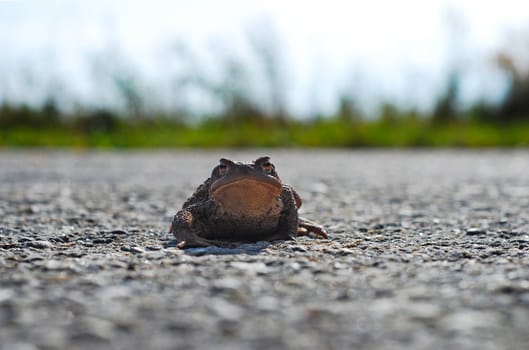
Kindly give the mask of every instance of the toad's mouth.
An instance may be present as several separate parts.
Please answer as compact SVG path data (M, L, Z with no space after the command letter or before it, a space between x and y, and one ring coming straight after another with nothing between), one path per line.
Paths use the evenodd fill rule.
M255 173L257 174L247 174L240 176L217 180L211 187L211 192L212 196L223 208L228 213L239 216L257 217L268 214L278 203L282 189L282 185L280 181L274 177L263 174Z

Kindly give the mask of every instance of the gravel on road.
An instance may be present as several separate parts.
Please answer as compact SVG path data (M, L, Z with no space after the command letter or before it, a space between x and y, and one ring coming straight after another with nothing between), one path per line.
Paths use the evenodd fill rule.
M442 349L527 349L529 342L529 154L528 150L446 151L388 151L248 150L119 152L0 151L0 350L67 349ZM197 186L207 177L221 156L247 161L266 154L271 156L283 181L294 186L304 199L301 215L326 225L330 239L301 238L286 242L246 244L230 249L210 248L179 250L168 230L171 218Z

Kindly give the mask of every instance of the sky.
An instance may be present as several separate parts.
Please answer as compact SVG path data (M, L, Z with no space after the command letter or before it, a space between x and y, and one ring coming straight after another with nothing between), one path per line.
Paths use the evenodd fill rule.
M183 45L194 54L197 66L203 71L215 76L215 68L226 54L256 63L248 39L248 33L265 32L273 39L280 55L280 70L287 107L293 114L327 113L336 108L338 95L352 95L364 109L373 108L382 100L427 110L445 85L449 72L455 69L463 71L462 94L463 103L479 99L498 100L507 86L507 80L492 64L493 56L500 50L514 46L510 41L521 33L525 33L529 47L529 7L522 1L428 0L314 1L172 0L91 0L0 0L0 84L0 97L36 103L51 91L70 98L94 102L112 103L111 98L99 90L93 67L97 58L103 63L121 59L144 80L146 89L155 86L162 90L171 90L170 74L177 65L177 48ZM174 93L159 93L157 103L171 105ZM258 83L262 80L256 72L254 94L265 98L265 88ZM199 98L193 102L198 108L209 103Z

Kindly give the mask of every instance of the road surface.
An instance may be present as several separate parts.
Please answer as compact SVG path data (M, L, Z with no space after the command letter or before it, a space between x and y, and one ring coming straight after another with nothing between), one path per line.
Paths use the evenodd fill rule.
M35 349L409 349L526 349L529 343L529 152L525 150L489 151L419 151L219 150L209 151L115 152L0 151L0 350ZM247 160L270 154L283 181L294 186L304 199L302 215L324 224L330 233L330 240L301 238L296 241L243 245L233 249L176 249L173 237L167 233L172 217L195 188L208 176L220 157Z

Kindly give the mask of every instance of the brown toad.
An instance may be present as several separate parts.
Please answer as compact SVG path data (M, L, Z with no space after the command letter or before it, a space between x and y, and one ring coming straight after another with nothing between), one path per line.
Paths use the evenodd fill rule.
M269 157L265 156L248 163L232 161L228 159L220 159L220 164L214 167L211 175L193 194L184 204L182 209L175 214L170 230L178 240L178 247L182 248L207 246L211 245L224 246L234 241L287 240L297 236L311 233L327 239L326 231L319 225L298 216L298 210L302 203L301 198L293 188L282 183Z

